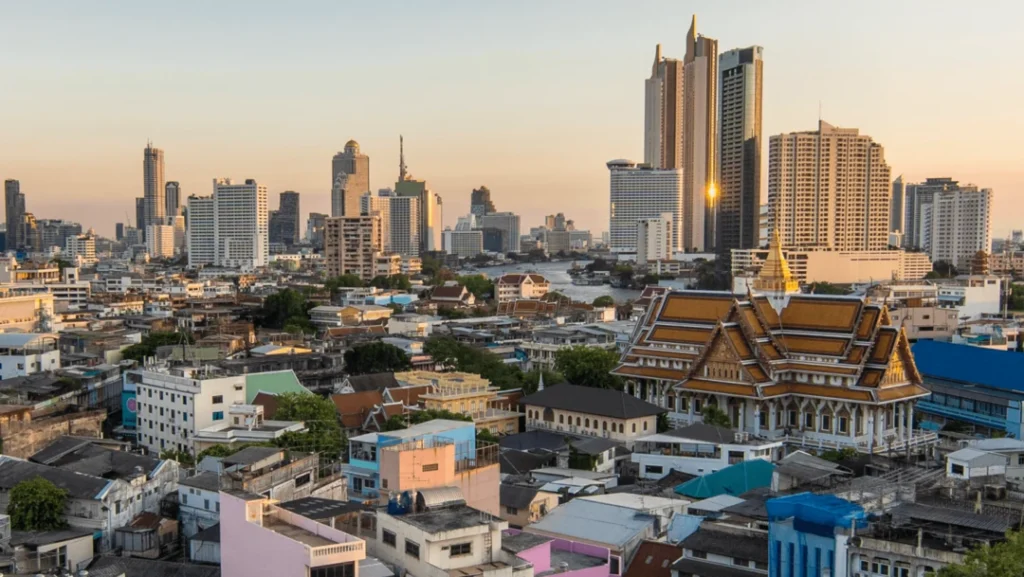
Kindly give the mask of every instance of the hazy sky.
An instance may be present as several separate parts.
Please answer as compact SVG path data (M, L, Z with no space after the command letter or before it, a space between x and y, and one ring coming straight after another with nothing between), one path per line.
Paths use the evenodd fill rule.
M330 161L351 137L370 155L372 188L392 186L398 171L398 134L404 133L409 170L443 197L446 224L467 212L471 188L486 183L499 210L520 212L524 232L548 213L560 211L596 233L608 227L608 159L624 157L642 159L643 85L659 41L667 56L681 58L691 14L697 13L699 32L719 40L720 51L755 44L764 46L764 135L815 128L820 101L824 119L838 126L857 127L883 145L893 172L913 181L929 176L949 176L995 189L995 236L1024 225L1018 191L1024 188L1024 73L1018 42L1024 7L1020 2L883 1L837 2L519 0L515 2L433 1L112 1L4 1L0 12L0 179L20 178L28 209L41 218L69 218L109 236L115 222L134 217L134 197L142 195L142 157L147 138L166 152L166 179L180 181L186 194L210 195L213 177L255 178L268 186L276 209L278 191L301 191L303 212L329 212Z

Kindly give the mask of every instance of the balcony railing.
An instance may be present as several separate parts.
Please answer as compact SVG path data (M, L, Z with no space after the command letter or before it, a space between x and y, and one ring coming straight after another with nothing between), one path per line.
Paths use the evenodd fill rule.
M477 447L475 458L461 459L456 462L456 472L466 471L492 465L498 463L499 453L499 444L489 443Z

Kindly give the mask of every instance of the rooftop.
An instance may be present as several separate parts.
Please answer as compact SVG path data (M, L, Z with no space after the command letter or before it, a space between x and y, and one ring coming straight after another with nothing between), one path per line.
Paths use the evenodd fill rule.
M336 545L336 542L329 540L301 527L287 523L272 515L265 515L263 518L263 527L274 532L311 547L318 547Z
M455 505L420 513L410 514L395 517L428 533L433 534L481 526L487 527L490 522L498 519L483 511L464 505Z
M520 405L530 405L621 419L628 419L652 416L668 412L662 408L620 391L609 389L581 386L566 383L549 387L520 399Z
M986 387L1024 392L1024 355L978 347L928 340L920 340L912 345L912 350L918 370L923 375L961 383L981 385Z
M636 510L584 499L574 499L557 507L546 516L528 527L527 531L575 540L583 540L593 543L605 544L614 548L622 548L639 536L645 535L653 528L655 517L647 514L637 514Z
M699 529L680 543L683 548L750 560L768 564L769 550L767 533L759 531L706 522L701 525Z
M279 507L307 518L315 520L328 519L344 514L366 510L365 506L358 503L313 497L308 497L278 504Z
M670 577L672 573L672 563L682 556L682 547L663 542L649 541L644 541L638 548L628 569L623 577Z
M552 541L552 538L525 532L520 532L516 534L504 533L502 537L502 549L511 553L516 554Z
M217 473L210 471L204 471L195 476L183 479L178 483L185 486L192 487L215 492L220 490L220 477Z
M740 495L754 488L770 486L775 467L772 463L759 459L734 464L716 472L702 476L677 486L675 492L682 495L695 498L707 498L722 494Z

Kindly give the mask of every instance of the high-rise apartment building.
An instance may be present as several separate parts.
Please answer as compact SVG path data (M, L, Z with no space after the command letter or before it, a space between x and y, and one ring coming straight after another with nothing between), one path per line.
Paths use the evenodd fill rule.
M819 120L819 130L775 135L769 139L769 219L772 228L778 227L782 244L786 248L821 247L837 250L882 250L888 247L890 196L890 167L886 164L883 147L856 129L838 128Z
M499 212L477 217L477 221L478 227L484 230L493 229L501 232L501 241L499 245L493 248L487 249L502 253L515 252L519 252L520 230L520 219L519 215L509 212Z
M323 248L324 237L323 237L326 224L326 220L329 216L323 213L310 213L307 221L306 234L307 241L315 248Z
M124 238L125 224L119 222L115 224L115 241L122 241Z
M147 226L153 224L162 224L166 215L166 208L164 170L164 152L160 149L154 148L150 142L144 151L144 195L145 209L144 222L138 226L143 229Z
M215 215L214 200L212 196L200 197L192 195L187 200L187 237L188 263L190 267L196 267L215 264L216 260L215 225Z
M330 278L348 274L353 274L365 281L371 280L375 275L375 256L381 252L383 244L379 216L371 215L335 217L327 218L324 236L324 248L327 273Z
M332 160L332 216L358 216L360 197L364 194L370 192L369 157L360 153L359 145L355 140L351 140L346 143L343 151L336 154ZM343 173L346 177L339 182L338 176Z
M412 196L406 197L391 197L387 202L387 216L385 220L383 210L381 215L382 221L387 220L387 225L382 227L382 238L386 228L389 238L385 243L389 252L393 252L403 256L417 256L421 254L422 242L422 219L420 198Z
M672 215L667 212L658 217L641 219L637 221L637 240L636 261L640 266L650 261L671 259L672 255Z
M26 210L24 194L20 190L20 181L12 179L4 181L5 201L6 233L6 249L15 250L21 247L25 242L22 236L22 222Z
M147 251L151 258L172 258L175 253L175 231L173 226L165 224L156 224L147 226L146 237L146 243Z
M170 217L180 215L182 211L182 203L181 188L179 182L173 181L168 181L164 187L165 195L165 216Z
M144 231L146 224L146 199L143 197L137 197L135 200L135 217L136 215L135 227L144 233Z
M672 222L672 250L678 251L683 249L681 230L683 221L682 195L683 173L682 169L657 169L645 164L638 164L629 160L620 159L607 162L610 173L610 202L609 249L614 252L631 253L637 251L637 223L640 219L659 218L665 213L671 214Z
M681 136L683 127L683 62L679 60L663 58L660 43L656 48L656 52L651 75L645 82L645 120L644 143L644 162L655 168L676 169L682 166Z
M455 255L461 258L471 258L483 252L483 231L478 229L475 214L471 213L465 217L460 217L454 230L449 228L443 231L442 240L443 248L446 254Z
M928 254L933 262L946 261L963 270L968 269L972 257L979 251L991 252L991 225L992 189L980 189L971 184L934 192L929 200L922 204L917 212L919 218L918 237L920 241L920 248Z
M754 248L759 246L759 212L761 189L762 107L763 50L759 45L725 52L719 58L719 130L716 239L715 245L717 252L726 253L732 249Z
M890 205L890 224L889 233L905 233L904 224L904 209L905 187L902 175L900 175L892 182L892 195Z
M70 262L83 265L95 264L98 260L96 256L96 238L91 229L87 234L70 236L66 239L65 243L63 256Z
M924 247L921 233L922 207L931 203L935 194L941 192L959 190L959 182L947 177L939 177L935 178L928 178L922 183L905 183L904 188L904 229L903 246L912 249L920 249Z
M482 186L478 189L474 189L471 194L471 200L470 213L478 216L482 216L497 211L491 197L490 191L486 186Z
M19 248L31 249L34 251L41 251L43 247L37 221L33 213L25 211L22 215L22 221L18 232L18 236L20 244Z
M393 252L392 248L391 229L391 202L393 195L391 189L380 189L376 195L369 193L363 195L360 199L360 215L378 215L381 219L381 232L383 240L383 251L387 253ZM417 215L413 228L418 234L418 210ZM415 243L417 254L418 252L418 235Z
M186 218L181 214L172 216L170 215L166 217L165 224L173 229L173 244L175 254L185 253L187 244L186 235Z
M189 197L189 230L190 266L213 264L217 266L248 269L267 265L269 257L269 241L267 199L267 189L251 178L237 184L230 179L220 178L213 181L214 190L209 204L199 197ZM212 229L212 263L208 262L210 251L208 244L209 240L200 236ZM192 255L194 248L199 248L200 254Z
M395 193L397 198L412 197L418 199L420 223L419 234L419 255L430 251L441 250L442 214L441 198L427 187L427 181L408 179L396 182ZM392 227L396 226L393 221ZM393 229L392 235L396 234Z
M718 65L717 41L697 34L695 15L687 35L687 47L684 60L682 144L683 194L683 226L680 232L683 250L704 251L713 249L715 241L716 196L715 191L717 172L717 135L718 101L717 97Z
M292 191L286 191L279 194L279 208L268 217L269 223L269 243L274 244L279 244L290 246L297 244L299 239L300 205L299 193Z

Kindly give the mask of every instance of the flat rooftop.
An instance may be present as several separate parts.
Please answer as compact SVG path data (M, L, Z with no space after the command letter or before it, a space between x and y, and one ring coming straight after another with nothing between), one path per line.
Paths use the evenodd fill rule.
M311 547L319 547L333 545L338 543L327 539L300 527L286 523L273 516L264 516L263 527L270 530Z
M568 571L573 571L601 566L607 564L607 560L602 558L589 556L579 553L558 549L552 548L550 557L551 561L551 570L536 574L535 577L543 577L560 573L559 567L562 563L566 563L568 567Z
M458 569L447 570L449 577L472 577L481 576L487 573L510 567L509 564L502 562L491 562Z
M466 505L457 505L419 513L394 517L429 533L438 533L482 526L486 527L491 521L497 519L486 512L475 509Z

